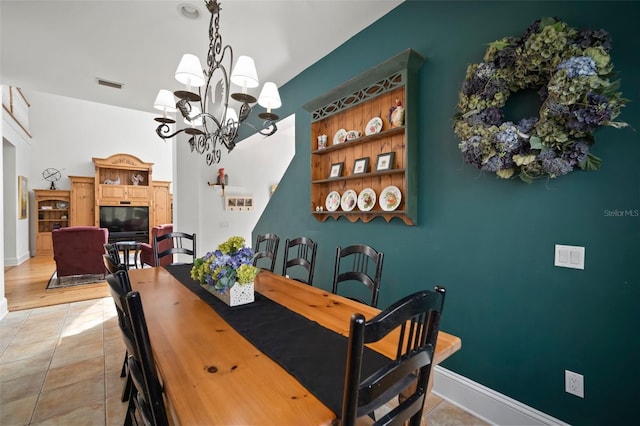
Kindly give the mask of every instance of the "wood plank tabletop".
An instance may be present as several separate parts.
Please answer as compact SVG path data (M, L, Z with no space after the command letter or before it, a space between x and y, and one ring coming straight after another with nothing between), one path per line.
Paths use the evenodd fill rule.
M225 322L210 306L182 284L163 267L129 270L133 290L140 291L154 355L173 417L177 424L186 425L276 424L280 425L329 424L335 421L335 414L280 366L258 350ZM256 291L282 305L340 334L348 336L351 313L360 312L369 318L376 314L379 310L263 270L256 279ZM461 348L461 339L440 331L436 351L436 362L440 362ZM370 347L388 356L395 354L395 343L390 340Z

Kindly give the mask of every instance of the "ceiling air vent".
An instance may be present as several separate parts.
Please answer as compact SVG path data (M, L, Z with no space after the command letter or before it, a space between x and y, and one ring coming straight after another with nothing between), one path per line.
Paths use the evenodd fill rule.
M106 79L97 78L97 81L98 85L104 86L117 89L122 89L123 85L124 84L116 82L105 80Z

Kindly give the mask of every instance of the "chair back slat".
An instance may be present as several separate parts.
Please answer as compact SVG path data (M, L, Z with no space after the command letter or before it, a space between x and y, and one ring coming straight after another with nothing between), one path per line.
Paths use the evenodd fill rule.
M373 401L385 395L389 388L396 387L395 391L396 395L413 383L417 382L418 377L415 373L423 366L431 362L431 358L429 354L429 348L426 348L407 356L402 362L391 363L379 374L373 375L361 382L359 392L359 400L363 402Z
M157 375L156 365L153 356L147 325L143 309L141 298L139 292L132 291L127 294L126 299L128 309L131 320L136 346L136 351L130 354L140 368L144 383L140 388L136 387L139 393L144 393L141 397L149 406L153 419L153 425L158 426L167 426L169 423L164 404L162 387L159 379ZM140 397L136 399L140 402Z
M112 273L116 270L124 267L121 260L119 251L116 244L107 243L103 245L105 250L105 254L109 257L110 263L114 269ZM105 267L107 264L105 261Z
M296 280L307 284L312 285L315 266L315 262L317 249L317 243L307 237L299 237L292 240L287 239L285 243L283 266L282 275L286 276L297 267L301 267L305 269L306 273L306 277L302 278L296 277L292 278ZM290 258L290 253L295 252L295 257Z
M140 416L143 425L154 425L154 421L152 403L147 398L145 392L138 391L134 397L134 404ZM133 356L128 356L128 369L135 389L145 389L145 383L144 374L140 365Z
M398 301L367 322L362 314L354 314L351 319L343 400L342 417L342 425L355 425L358 417L370 414L393 398L398 397L399 405L374 423L377 425L388 424L402 424L408 421L411 426L420 426L426 396L429 377L433 366L434 349L436 344L441 313L444 305L445 289L437 286L433 291L421 291L408 296ZM398 332L397 354L396 358L366 378L361 378L363 350L365 344L377 342L397 328Z
M266 270L273 272L275 267L276 260L279 243L279 238L276 234L270 233L256 236L256 242L254 249L253 266L259 267ZM263 262L259 261L265 258L269 260L268 266L264 267L259 265Z
M173 256L182 254L192 257L191 263L195 263L197 254L196 241L196 234L190 234L182 232L170 232L160 235L155 235L153 238L153 246L155 262L156 265L179 264L183 262L173 262ZM171 262L163 261L162 259L171 255ZM161 251L164 246L165 249Z
M353 297L350 298L374 307L377 307L378 296L381 283L383 261L384 255L373 248L362 244L348 246L344 248L338 246L336 249L332 290L333 294L338 294L338 286L353 285L353 282L358 282L364 285L368 290L370 294L370 301L366 301Z
M115 305L118 318L118 323L128 354L135 350L135 343L131 321L126 304L126 295L131 289L130 281L126 270L119 269L115 273L106 275L106 280L109 286L110 293Z
M118 266L114 264L110 255L104 253L103 258L103 262L105 266L107 273L111 274L115 273L118 269Z
M163 391L158 377L153 355L145 317L139 293L132 291L127 270L119 270L114 273L107 275L106 279L117 310L119 324L128 355L127 362L129 376L133 383L134 389L130 396L145 425L164 426L169 424L163 400Z

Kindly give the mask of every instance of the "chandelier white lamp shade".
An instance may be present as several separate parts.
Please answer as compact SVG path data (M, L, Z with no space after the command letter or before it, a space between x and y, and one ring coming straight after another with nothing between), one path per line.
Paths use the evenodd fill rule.
M240 56L237 61L233 69L231 76L231 82L243 88L243 93L246 94L248 88L254 88L259 86L259 82L254 60L248 56Z
M179 64L175 74L176 80L186 86L186 89L172 92L161 90L153 106L163 111L163 116L155 119L159 124L155 131L161 139L171 138L182 132L191 136L188 142L192 151L205 155L207 165L220 163L222 146L230 152L234 149L240 125L246 124L265 136L272 136L277 130L276 121L280 118L270 110L279 108L282 104L277 87L273 82L266 83L257 99L246 90L258 87L259 83L254 60L248 56L239 56L230 75L227 71L233 63L233 51L230 45L223 46L219 31L220 5L217 0L205 0L204 2L211 15L209 26L209 49L207 57L207 68L203 69L199 58L192 54L185 54ZM245 121L252 111L251 104L257 103L268 110L257 115L264 120L260 129ZM169 125L176 121L167 117L166 112L172 112L169 105L173 102L173 111L178 110L188 126L172 133ZM240 104L238 114L229 104L229 96ZM241 93L230 93L231 83L241 87ZM193 91L194 87L198 87L198 94ZM215 90L221 86L221 90Z
M278 118L278 117L270 111L274 109L280 108L282 104L276 84L272 82L267 82L263 87L258 99L258 104L266 109L267 111L259 114L259 117L266 120L274 120Z
M202 66L199 58L192 54L184 54L175 73L175 79L179 82L187 86L187 91L192 87L202 87L205 83L205 79Z
M176 105L175 98L172 92L165 89L161 89L158 93L154 102L154 108L155 108L163 112L163 117L166 117L166 113L172 113L176 111Z

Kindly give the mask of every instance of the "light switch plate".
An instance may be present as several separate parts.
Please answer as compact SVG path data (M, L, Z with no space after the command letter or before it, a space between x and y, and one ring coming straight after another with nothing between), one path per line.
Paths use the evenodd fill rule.
M585 251L585 247L577 246L561 245L555 244L555 258L554 265L557 266L584 270Z

